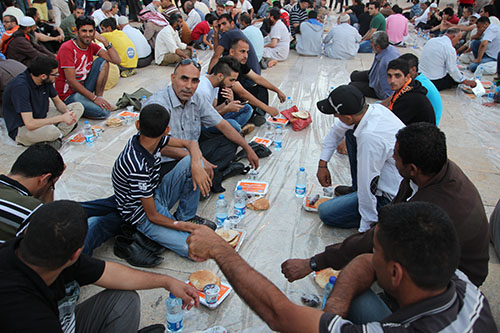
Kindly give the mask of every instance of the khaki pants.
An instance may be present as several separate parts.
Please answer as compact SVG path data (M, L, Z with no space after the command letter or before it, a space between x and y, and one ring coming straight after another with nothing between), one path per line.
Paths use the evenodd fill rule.
M25 146L29 146L39 142L47 142L54 141L69 134L75 125L68 125L63 122L57 124L47 125L34 130L29 130L24 126L18 128L18 132L16 138L16 142ZM67 106L69 110L74 112L78 121L82 116L84 109L81 103L76 102L68 105ZM57 116L61 114L57 109L52 109L47 113L47 118Z
M180 56L175 53L167 53L166 55L165 53L162 63L161 62L160 66L166 66L179 63L182 59ZM189 49L186 49L182 51L188 56L191 57L192 53L193 52Z

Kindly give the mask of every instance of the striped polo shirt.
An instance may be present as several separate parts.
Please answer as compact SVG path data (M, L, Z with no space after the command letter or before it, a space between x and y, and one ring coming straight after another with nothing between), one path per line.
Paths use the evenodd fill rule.
M373 322L362 325L355 325L339 316L329 313L324 313L320 320L319 333L350 332L371 332L375 333L392 332L490 332L498 332L490 309L489 304L482 292L473 284L469 280L465 274L457 270L444 293L407 306L394 312L380 322Z
M156 189L160 182L160 169L161 157L160 150L169 143L169 136L164 136L152 154L147 151L139 142L139 134L135 134L129 141L115 162L112 171L112 181L118 210L124 221L133 224L143 221L145 214L140 198L146 198L153 197Z

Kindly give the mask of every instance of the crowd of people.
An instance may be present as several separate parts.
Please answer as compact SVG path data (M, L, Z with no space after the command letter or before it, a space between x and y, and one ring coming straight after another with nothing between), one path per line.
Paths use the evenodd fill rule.
M168 275L147 272L92 257L94 249L114 237L113 253L135 267L155 267L163 261L162 252L167 248L182 257L197 261L214 259L235 291L273 330L306 332L385 331L401 330L497 332L497 328L487 300L479 289L488 275L490 234L499 249L500 214L494 212L489 224L479 192L456 163L448 159L445 134L439 129L443 108L440 91L461 84L474 88L477 83L459 70L458 60L470 71L500 60L500 25L494 4L460 0L457 12L450 6L440 9L438 3L415 0L405 9L386 0L363 2L295 0L181 1L55 1L4 0L1 26L0 81L2 110L9 139L27 148L16 158L8 174L0 176L0 326L6 331L79 332L137 332L141 310L137 289L165 288L181 299L186 308L200 305L196 289ZM224 193L223 180L248 171L235 158L239 147L255 170L266 151L248 143L244 137L280 112L269 103L269 90L284 104L287 95L261 75L263 71L287 60L293 48L299 56L323 56L340 60L352 59L359 53L374 53L371 69L352 71L348 83L334 88L325 99L316 102L318 111L335 119L323 142L316 177L323 188L333 186L329 163L336 150L348 156L352 184L336 186L335 197L318 206L319 219L327 227L357 229L355 234L306 259L290 258L281 264L282 273L290 283L329 266L341 272L323 311L293 304L276 286L247 264L228 243L214 233L216 223L197 214L199 202L213 193ZM85 202L54 200L55 187L66 167L59 149L81 118L103 120L117 109L103 94L114 67L122 79L133 80L139 69L148 66L173 66L169 85L143 101L133 134L114 163L111 175L114 196ZM413 27L429 36L419 56L405 50ZM106 290L78 304L81 285L95 284ZM213 53L204 76L195 50L208 50ZM378 295L370 289L375 280L384 292ZM335 23L329 10L341 6ZM149 327L146 332L162 331L162 327Z

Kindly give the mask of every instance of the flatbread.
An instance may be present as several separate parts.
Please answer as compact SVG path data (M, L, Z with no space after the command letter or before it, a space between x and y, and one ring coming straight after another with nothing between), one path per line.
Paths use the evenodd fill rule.
M257 201L247 203L246 206L247 208L258 211L262 210L266 210L269 209L270 205L269 200L266 198L263 197L256 200Z
M320 286L319 287L323 289L329 281L330 277L334 276L338 277L339 271L334 270L331 268L327 268L317 272L315 279L316 283Z
M216 230L216 233L227 242L230 243L234 240L239 236L239 232L235 230L229 229L225 229L221 228Z
M221 282L219 277L216 274L209 270L199 270L189 275L189 280L194 287L200 291L203 291L203 288L207 285L211 284L215 284L220 287Z
M120 118L112 117L114 118L109 118L106 122L106 126L111 127L118 127L122 125L122 120Z

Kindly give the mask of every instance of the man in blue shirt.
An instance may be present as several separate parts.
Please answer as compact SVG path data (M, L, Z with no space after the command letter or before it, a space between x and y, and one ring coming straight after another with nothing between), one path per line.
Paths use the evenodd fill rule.
M366 71L356 71L352 72L350 77L351 81L349 84L357 87L362 92L364 96L379 99L384 99L388 97L392 94L392 90L387 80L387 66L390 61L399 57L400 53L395 47L389 44L388 35L382 31L376 31L370 39L372 47L376 54L370 70Z

